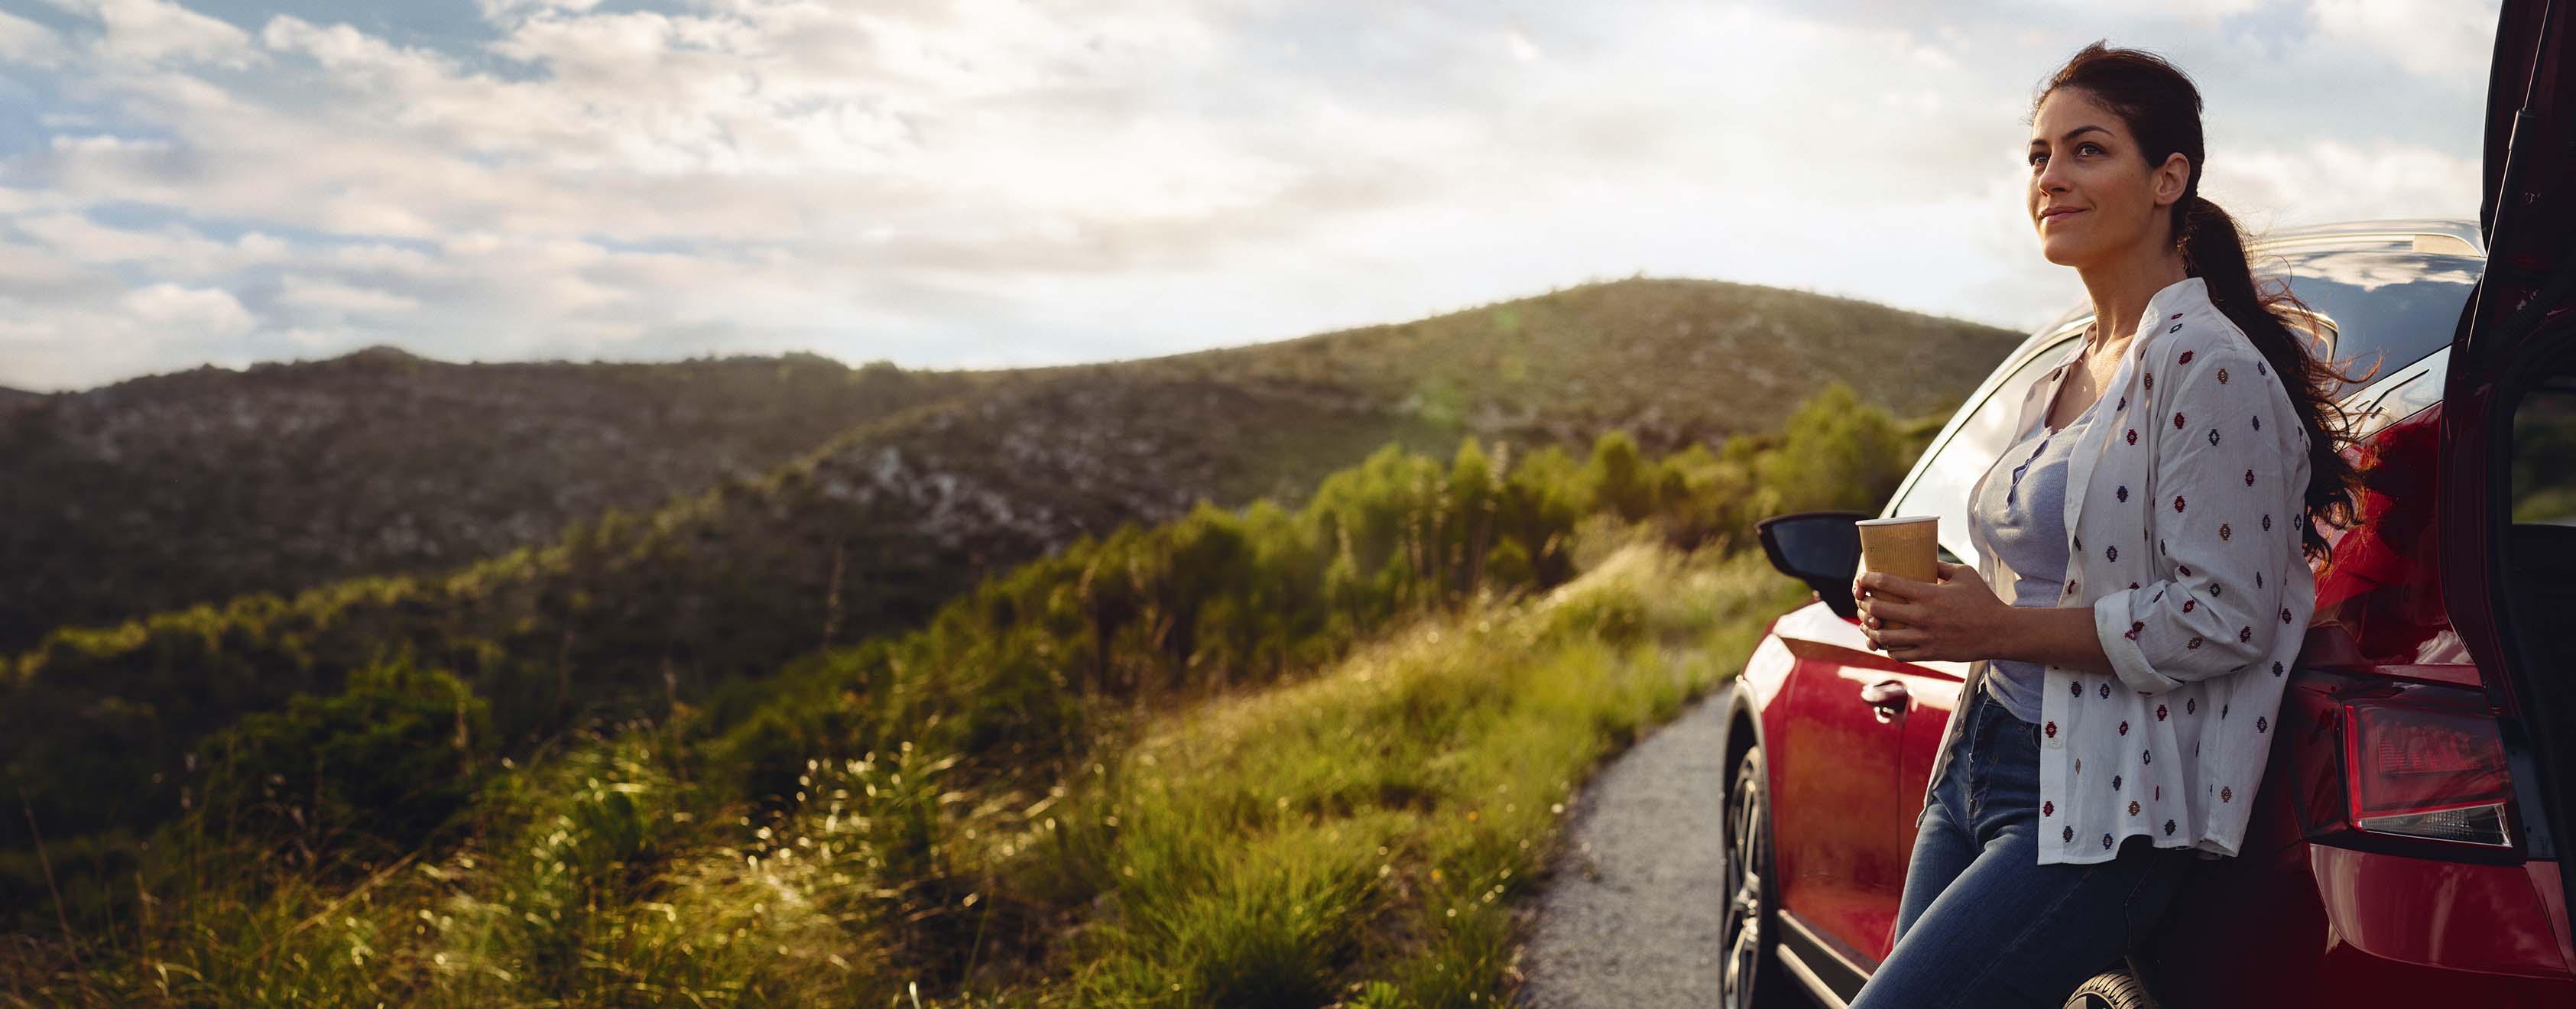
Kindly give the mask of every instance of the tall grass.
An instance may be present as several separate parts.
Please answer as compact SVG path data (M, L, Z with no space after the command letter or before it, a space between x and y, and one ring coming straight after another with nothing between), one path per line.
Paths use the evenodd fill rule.
M1096 874L1108 906L1078 940L1078 966L1062 985L1068 1004L1111 1006L1488 1006L1509 993L1515 930L1511 911L1548 864L1569 795L1593 765L1739 667L1758 635L1761 615L1793 601L1757 558L1687 567L1674 555L1638 544L1546 599L1428 620L1309 683L1225 701L1168 719L1077 799L1047 868Z
M1754 555L1692 560L1640 541L1613 551L1588 574L1540 599L1481 602L1414 622L1304 681L1142 717L1078 773L1038 794L950 787L956 757L910 746L810 762L789 805L767 811L713 800L661 743L670 734L641 726L497 778L480 798L473 835L438 858L402 859L358 880L329 883L292 860L213 849L177 863L235 868L153 887L169 917L86 947L87 961L10 947L9 1004L568 1006L678 1005L1483 1006L1509 995L1517 930L1512 911L1547 865L1570 793L1597 762L1740 666L1766 615L1797 599Z

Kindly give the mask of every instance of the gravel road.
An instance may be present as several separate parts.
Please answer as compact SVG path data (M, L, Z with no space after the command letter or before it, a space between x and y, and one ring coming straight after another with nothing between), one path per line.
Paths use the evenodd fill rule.
M1558 1009L1706 1006L1717 1004L1722 895L1719 842L1725 789L1725 702L1730 680L1615 759L1582 788L1572 805L1567 842L1536 902L1534 929L1519 963L1528 980L1519 992L1517 1005Z

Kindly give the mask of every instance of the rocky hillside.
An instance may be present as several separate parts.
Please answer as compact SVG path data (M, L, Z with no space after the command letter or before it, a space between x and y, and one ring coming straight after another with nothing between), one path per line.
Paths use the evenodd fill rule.
M852 426L981 386L984 380L955 374L911 373L881 364L855 369L815 355L637 364L531 363L454 365L379 346L321 362L258 365L244 372L207 367L0 406L0 555L15 561L0 568L0 648L23 648L54 625L101 622L259 591L289 592L350 577L445 570L557 537L567 523L612 509L649 510L728 478L760 475Z
M1202 497L1227 506L1270 495L1294 504L1318 478L1391 441L1442 452L1468 434L1509 443L1578 445L1618 427L1653 451L1774 428L1799 399L1837 378L1898 416L1936 411L1969 390L2021 334L1839 298L1712 281L1631 280L1585 286L1424 319L1245 347L1110 364L973 373L910 373L881 364L854 370L815 355L648 364L447 364L380 347L328 361L182 372L37 399L0 422L0 553L22 561L0 572L0 649L24 649L54 625L98 623L261 591L287 593L355 576L427 573L558 540L567 526L609 512L685 511L721 538L818 580L810 626L822 627L824 599L888 598L886 617L918 612L984 573L1124 522L1168 520ZM822 509L839 528L864 487L868 555L834 557L821 530L774 525L797 508ZM723 508L677 500L731 482ZM811 489L747 490L799 475L818 480ZM854 592L819 591L833 574Z

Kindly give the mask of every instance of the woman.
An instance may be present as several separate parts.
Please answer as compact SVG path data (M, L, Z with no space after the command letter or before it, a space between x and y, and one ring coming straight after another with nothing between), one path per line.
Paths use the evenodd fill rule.
M2046 81L2034 102L2027 206L2047 260L2078 270L2098 319L2079 350L2026 394L2017 430L2023 434L1971 490L1971 532L1983 569L1941 563L1935 584L1867 573L1854 582L1865 634L1891 658L1974 662L1931 773L1890 951L1852 1005L1856 1008L2057 1005L2084 979L2116 965L2202 859L2236 856L2266 759L2285 677L2315 604L2310 558L2328 552L2310 518L2348 526L2354 473L2339 449L2350 440L2332 393L2341 379L2272 306L2305 312L2287 293L2258 294L2235 221L2198 193L2204 158L2199 94L2186 76L2156 55L2092 44Z

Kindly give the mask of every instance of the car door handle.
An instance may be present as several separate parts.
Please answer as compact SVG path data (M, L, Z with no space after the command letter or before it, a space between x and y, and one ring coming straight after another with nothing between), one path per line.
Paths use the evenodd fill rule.
M1883 724L1891 721L1910 704L1910 695L1904 683L1898 680L1888 680L1864 687L1860 693L1860 699L1874 708L1877 720Z

